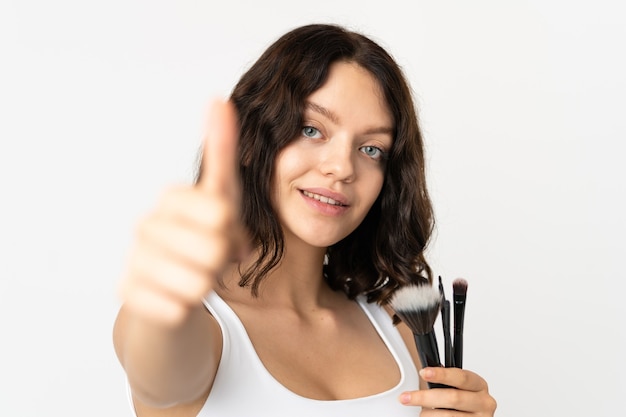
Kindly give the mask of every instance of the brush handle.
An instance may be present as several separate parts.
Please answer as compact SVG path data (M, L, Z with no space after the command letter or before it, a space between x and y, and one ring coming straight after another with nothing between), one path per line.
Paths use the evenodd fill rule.
M461 369L463 365L463 343L464 321L465 306L466 298L454 295L453 297L454 305L454 344L453 348L454 354L454 366Z
M436 337L434 331L424 334L414 334L415 341L422 367L442 367L438 351L438 347ZM450 388L449 386L442 384L428 382L429 388Z
M450 327L450 320L451 316L450 303L448 300L444 300L442 306L441 312L442 318L443 331L444 339L444 355L445 367L454 367L454 361L452 343Z
M455 336L454 343L454 364L453 366L457 368L462 368L463 366L463 338L462 334L460 334Z

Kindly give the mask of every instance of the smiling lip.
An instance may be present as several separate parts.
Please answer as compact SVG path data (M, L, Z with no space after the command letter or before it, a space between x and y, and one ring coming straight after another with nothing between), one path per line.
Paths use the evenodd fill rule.
M323 216L331 216L329 217L342 216L350 207L347 198L340 194L331 192L326 189L300 189L300 194L307 205Z
M301 193L306 197L313 199L322 203L334 206L341 207L345 207L349 205L346 197L338 193L332 192L328 190L322 189L300 189Z

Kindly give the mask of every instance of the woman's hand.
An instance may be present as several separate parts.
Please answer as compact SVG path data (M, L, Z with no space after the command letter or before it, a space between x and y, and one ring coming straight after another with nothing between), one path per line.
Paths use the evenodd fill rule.
M493 416L497 405L495 399L489 394L487 382L478 375L470 371L457 368L429 367L421 370L420 375L424 381L444 384L456 388L437 388L405 392L400 397L401 404L422 407L421 417L438 416Z
M242 228L239 223L239 194L237 152L238 127L234 106L227 102L215 102L210 111L204 136L202 173L198 184L174 187L165 191L153 211L140 222L129 258L127 270L120 285L120 294L126 308L136 315L164 325L176 325L184 321L191 311L199 306L203 297L213 288L214 282L229 262L233 260L242 240Z

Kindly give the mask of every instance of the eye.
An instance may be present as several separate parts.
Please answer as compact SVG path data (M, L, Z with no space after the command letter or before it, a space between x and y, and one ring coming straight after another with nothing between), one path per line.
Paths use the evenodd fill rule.
M385 152L381 149L377 147L373 146L364 146L360 148L359 149L359 150L371 158L378 161L383 159L387 156Z
M314 138L316 139L321 138L321 133L317 128L310 126L306 126L302 128L302 133L305 137L310 138Z

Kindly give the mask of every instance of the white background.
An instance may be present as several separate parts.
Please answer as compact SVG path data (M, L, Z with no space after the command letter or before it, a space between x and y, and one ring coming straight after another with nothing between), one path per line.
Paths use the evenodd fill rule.
M240 75L274 39L290 28L312 22L338 22L370 35L395 55L414 87L427 144L429 183L439 223L429 253L434 270L450 284L458 276L469 281L464 365L485 377L499 403L499 416L606 416L623 414L625 359L623 281L625 192L623 163L626 134L625 27L619 1L367 1L138 1L2 0L0 10L0 416L129 416L122 371L112 349L111 329L119 303L115 293L134 223L152 204L164 185L191 179L204 108L210 97L227 95Z

